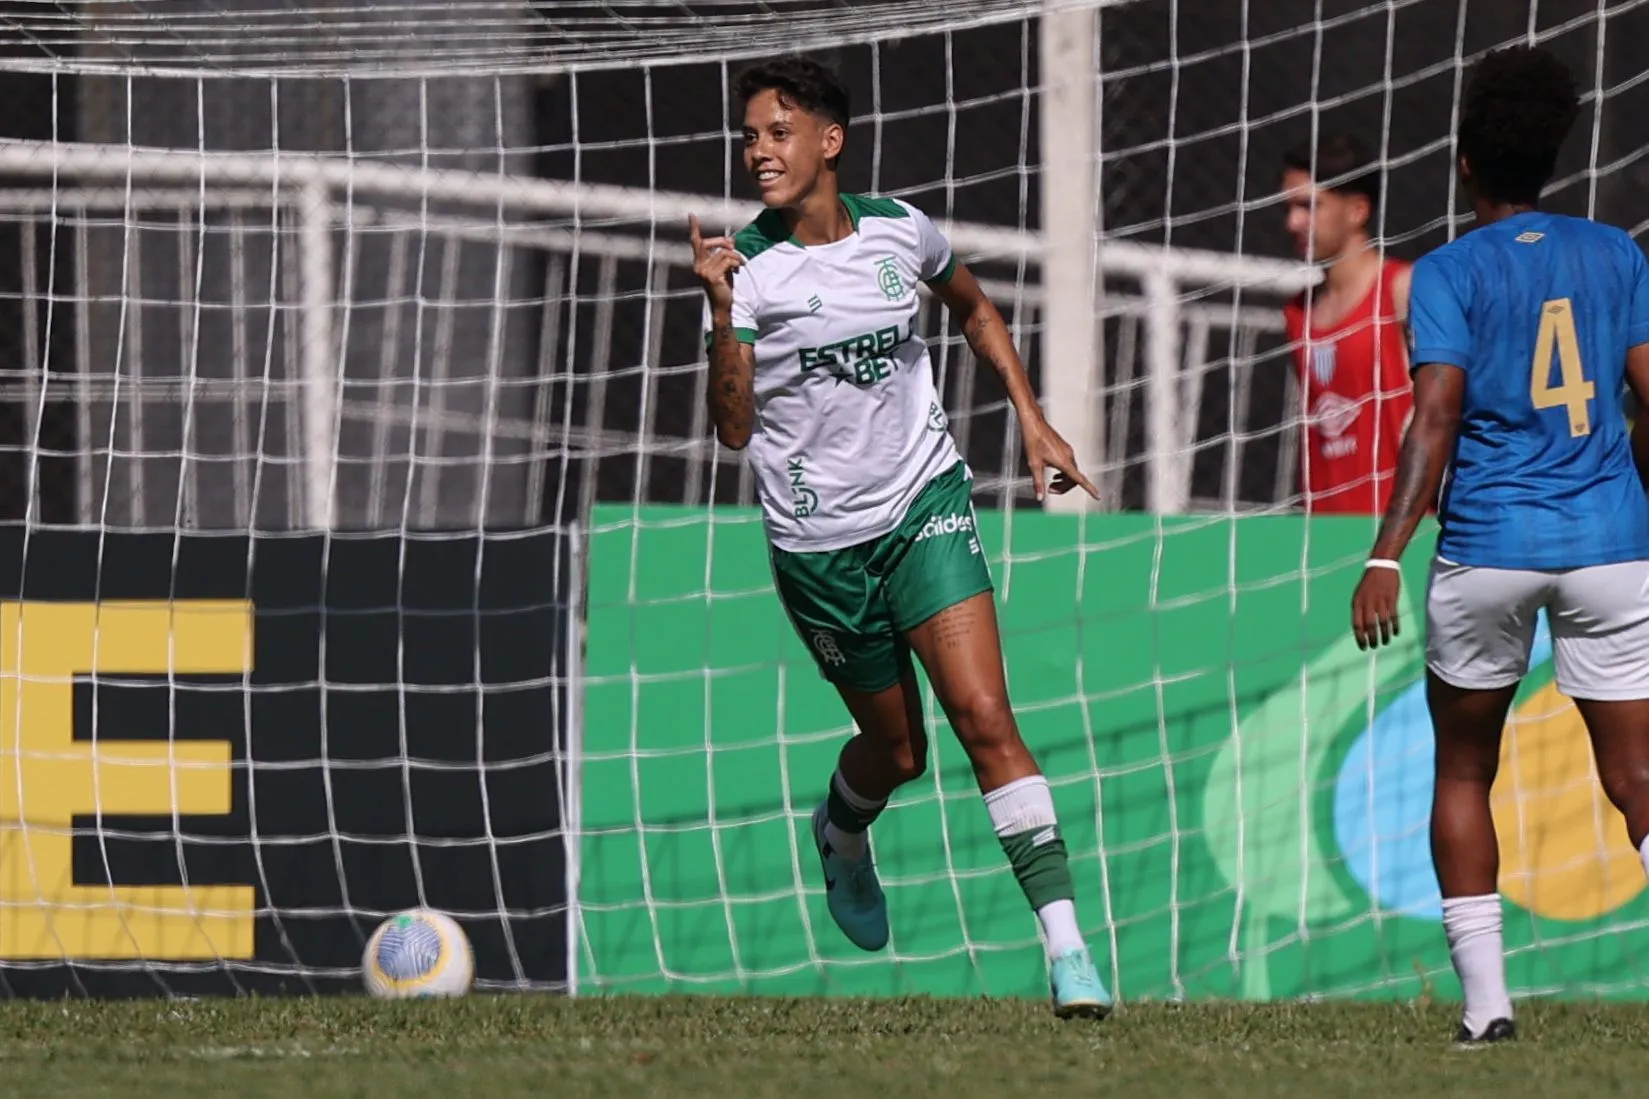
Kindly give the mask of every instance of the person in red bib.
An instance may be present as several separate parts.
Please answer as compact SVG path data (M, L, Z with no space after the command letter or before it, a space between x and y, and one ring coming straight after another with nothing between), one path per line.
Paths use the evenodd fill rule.
M1380 200L1380 173L1364 146L1349 134L1321 135L1313 151L1309 145L1285 155L1282 188L1287 210L1287 228L1301 257L1324 268L1324 280L1283 307L1287 338L1293 350L1301 397L1303 436L1300 457L1300 491L1306 512L1383 515L1393 486L1399 448L1413 410L1405 329L1411 272L1409 263L1384 257L1369 235Z

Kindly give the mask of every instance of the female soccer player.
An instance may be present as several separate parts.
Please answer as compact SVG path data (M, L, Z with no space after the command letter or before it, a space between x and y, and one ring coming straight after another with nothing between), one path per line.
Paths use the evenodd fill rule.
M1649 401L1649 264L1631 236L1611 226L1542 212L1538 203L1580 108L1575 81L1565 66L1545 49L1513 48L1486 55L1463 100L1458 130L1459 170L1479 227L1422 258L1412 272L1411 310L1416 416L1400 451L1396 487L1352 606L1354 634L1362 647L1382 645L1397 632L1398 560L1449 469L1427 599L1427 699L1437 741L1430 835L1447 939L1466 1000L1459 1041L1498 1041L1515 1035L1503 954L1498 845L1490 801L1507 711L1528 668L1537 612L1545 609L1553 641L1557 687L1575 701L1590 734L1603 787L1649 867L1649 511L1641 471L1649 462L1643 420L1629 442L1621 406L1625 386Z
M733 237L702 237L696 217L689 222L695 273L704 283L709 360L707 396L720 442L748 452L756 473L778 595L824 676L836 687L861 733L847 742L812 826L823 869L829 912L847 937L864 950L879 951L889 938L887 909L866 836L894 790L923 774L928 747L911 652L921 661L953 729L969 756L997 836L1044 932L1053 1004L1060 1017L1105 1015L1111 1002L1078 928L1071 875L1048 784L1021 738L1007 696L991 579L976 531L969 470L950 437L924 342L915 331L918 281L925 282L958 319L974 354L995 367L1017 412L1037 498L1079 486L1098 498L1067 443L1046 423L1001 316L927 216L903 201L840 193L837 171L849 118L849 95L832 73L814 61L789 59L758 65L740 76L735 89L744 106L744 162L767 210Z

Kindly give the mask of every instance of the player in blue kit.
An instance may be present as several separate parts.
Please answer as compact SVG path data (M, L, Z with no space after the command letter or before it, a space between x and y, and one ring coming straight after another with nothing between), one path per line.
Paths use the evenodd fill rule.
M1427 598L1427 697L1437 743L1431 838L1449 948L1466 999L1459 1041L1495 1041L1515 1036L1503 954L1498 844L1489 805L1506 715L1529 661L1537 613L1544 608L1553 640L1558 688L1574 700L1587 726L1603 786L1649 867L1649 509L1641 473L1649 464L1642 420L1629 441L1622 408L1625 385L1649 404L1649 266L1637 244L1619 229L1540 211L1537 204L1578 113L1577 87L1567 67L1544 49L1516 48L1490 53L1480 63L1465 97L1458 126L1459 173L1476 213L1478 228L1419 260L1413 271L1409 319L1416 413L1400 454L1396 486L1352 606L1354 636L1363 648L1384 644L1397 632L1398 560L1434 498L1441 527Z

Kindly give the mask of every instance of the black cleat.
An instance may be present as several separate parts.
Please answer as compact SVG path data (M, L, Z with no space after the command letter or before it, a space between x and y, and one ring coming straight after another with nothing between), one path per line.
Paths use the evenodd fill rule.
M1478 1045L1513 1040L1516 1036L1515 1023L1509 1018L1498 1018L1491 1021L1481 1035L1473 1037L1464 1024L1461 1025L1456 1038L1457 1043L1467 1045Z

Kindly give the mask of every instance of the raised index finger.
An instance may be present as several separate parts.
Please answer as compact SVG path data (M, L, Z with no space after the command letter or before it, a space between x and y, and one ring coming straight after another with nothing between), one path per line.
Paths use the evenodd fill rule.
M696 215L690 214L688 219L689 231L689 239L695 255L701 254L703 250L703 245L699 222Z

